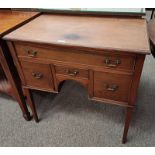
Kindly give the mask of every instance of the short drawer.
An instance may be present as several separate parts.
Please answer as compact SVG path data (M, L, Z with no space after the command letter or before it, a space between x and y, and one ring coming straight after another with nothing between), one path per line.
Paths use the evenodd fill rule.
M115 74L99 72L95 72L94 75L94 96L100 98L112 100L124 102L128 102L128 98L131 86L132 80L132 76L127 75Z
M81 69L67 66L55 66L55 70L56 74L57 85L59 86L59 84L63 81L69 80L73 80L78 82L85 86L86 87L88 87L88 70Z
M130 54L127 55L119 54L115 52L104 52L103 50L102 54L93 54L89 52L83 51L73 50L69 49L48 47L48 48L41 47L34 44L15 43L15 47L17 52L18 57L23 58L21 57L25 58L25 57L34 59L38 58L39 59L46 59L46 61L55 60L60 61L73 63L84 64L92 66L99 66L104 68L115 69L125 70L129 71L134 69L135 61L135 56Z
M26 84L26 86L29 86L35 88L51 90L54 90L53 83L52 76L50 68L50 66L48 65L37 63L30 62L24 61L21 62L22 69L24 76Z
M88 79L84 78L79 78L81 77L77 78L79 77L75 78L71 76L68 76L57 74L56 75L57 89L59 87L61 82L69 80L71 80L75 81L80 84L87 88L88 88Z
M79 69L77 68L65 66L55 66L55 68L56 74L60 74L72 77L73 78L80 77L84 78L88 78L88 70Z

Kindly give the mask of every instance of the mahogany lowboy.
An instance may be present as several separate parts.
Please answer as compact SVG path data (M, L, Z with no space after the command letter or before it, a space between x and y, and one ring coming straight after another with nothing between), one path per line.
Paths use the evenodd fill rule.
M66 80L74 80L82 84L88 91L89 97L90 99L100 101L106 103L118 105L126 107L127 111L125 122L124 132L122 141L125 143L127 138L127 134L135 102L139 83L145 57L146 54L149 54L149 47L147 38L146 27L144 19L130 19L95 17L52 15L45 14L37 18L28 24L4 37L6 39L12 55L22 81L22 85L33 113L34 118L38 123L38 118L34 103L29 90L34 89L52 92L59 92L59 87L62 82ZM34 33L34 36L29 34Z

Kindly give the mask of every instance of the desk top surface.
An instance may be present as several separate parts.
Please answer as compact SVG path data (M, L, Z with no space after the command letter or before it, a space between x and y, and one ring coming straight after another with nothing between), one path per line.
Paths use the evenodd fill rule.
M81 47L100 49L107 50L115 50L132 52L146 54L150 54L147 32L146 21L143 19L128 18L110 17L99 17L83 16L61 15L44 14L40 16L4 37L4 39L8 40L23 41L30 42L47 44L54 45L59 45Z
M15 28L17 28L21 24L26 21L34 17L40 13L36 12L26 12L16 11L12 11L0 10L0 37L1 37Z

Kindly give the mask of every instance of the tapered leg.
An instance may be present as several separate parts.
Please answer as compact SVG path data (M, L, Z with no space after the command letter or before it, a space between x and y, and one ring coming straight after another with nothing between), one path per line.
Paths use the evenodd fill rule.
M19 93L14 93L16 94L15 97L18 102L19 105L22 111L24 119L27 121L30 121L32 117L30 116L30 112L29 112L26 104L23 96L19 95ZM15 92L15 91L14 90L14 92Z
M28 103L30 107L33 114L33 118L34 118L36 122L39 122L38 115L37 114L35 105L33 99L31 92L29 89L24 89L25 94L27 98Z
M122 141L123 144L125 144L127 140L127 136L129 127L131 121L133 110L133 108L132 107L128 107L126 110L126 114L125 123L123 136Z

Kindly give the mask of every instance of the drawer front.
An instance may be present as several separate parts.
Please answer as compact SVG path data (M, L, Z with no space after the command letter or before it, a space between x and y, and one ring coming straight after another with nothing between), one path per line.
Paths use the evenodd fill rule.
M88 71L86 70L76 68L64 66L55 66L55 68L56 74L60 74L68 76L73 78L80 77L84 78L88 78Z
M49 60L56 60L66 62L77 63L81 64L85 64L93 66L98 66L112 69L116 69L127 70L129 71L134 69L135 61L135 56L131 55L114 54L110 54L114 52L103 52L103 54L101 55L93 54L75 50L66 49L62 48L63 49L54 48L50 48L50 49L38 47L34 45L29 45L16 43L15 45L18 57L26 57L35 59L36 58Z
M88 79L82 78L74 78L70 76L67 76L56 74L57 87L59 87L60 83L67 80L72 80L77 82L87 88L88 88Z
M132 76L117 74L105 73L99 72L95 72L94 75L94 96L100 98L106 99L119 101L124 102L128 102L128 98L132 81Z
M51 66L38 63L35 63L24 61L21 62L22 69L26 83L26 86L28 86L41 89L53 90L54 87L53 87L51 71L50 72L50 67Z
M57 85L59 86L59 84L63 81L68 80L72 80L76 81L80 83L86 87L88 87L88 70L80 69L67 66L55 66L56 77L57 81Z

